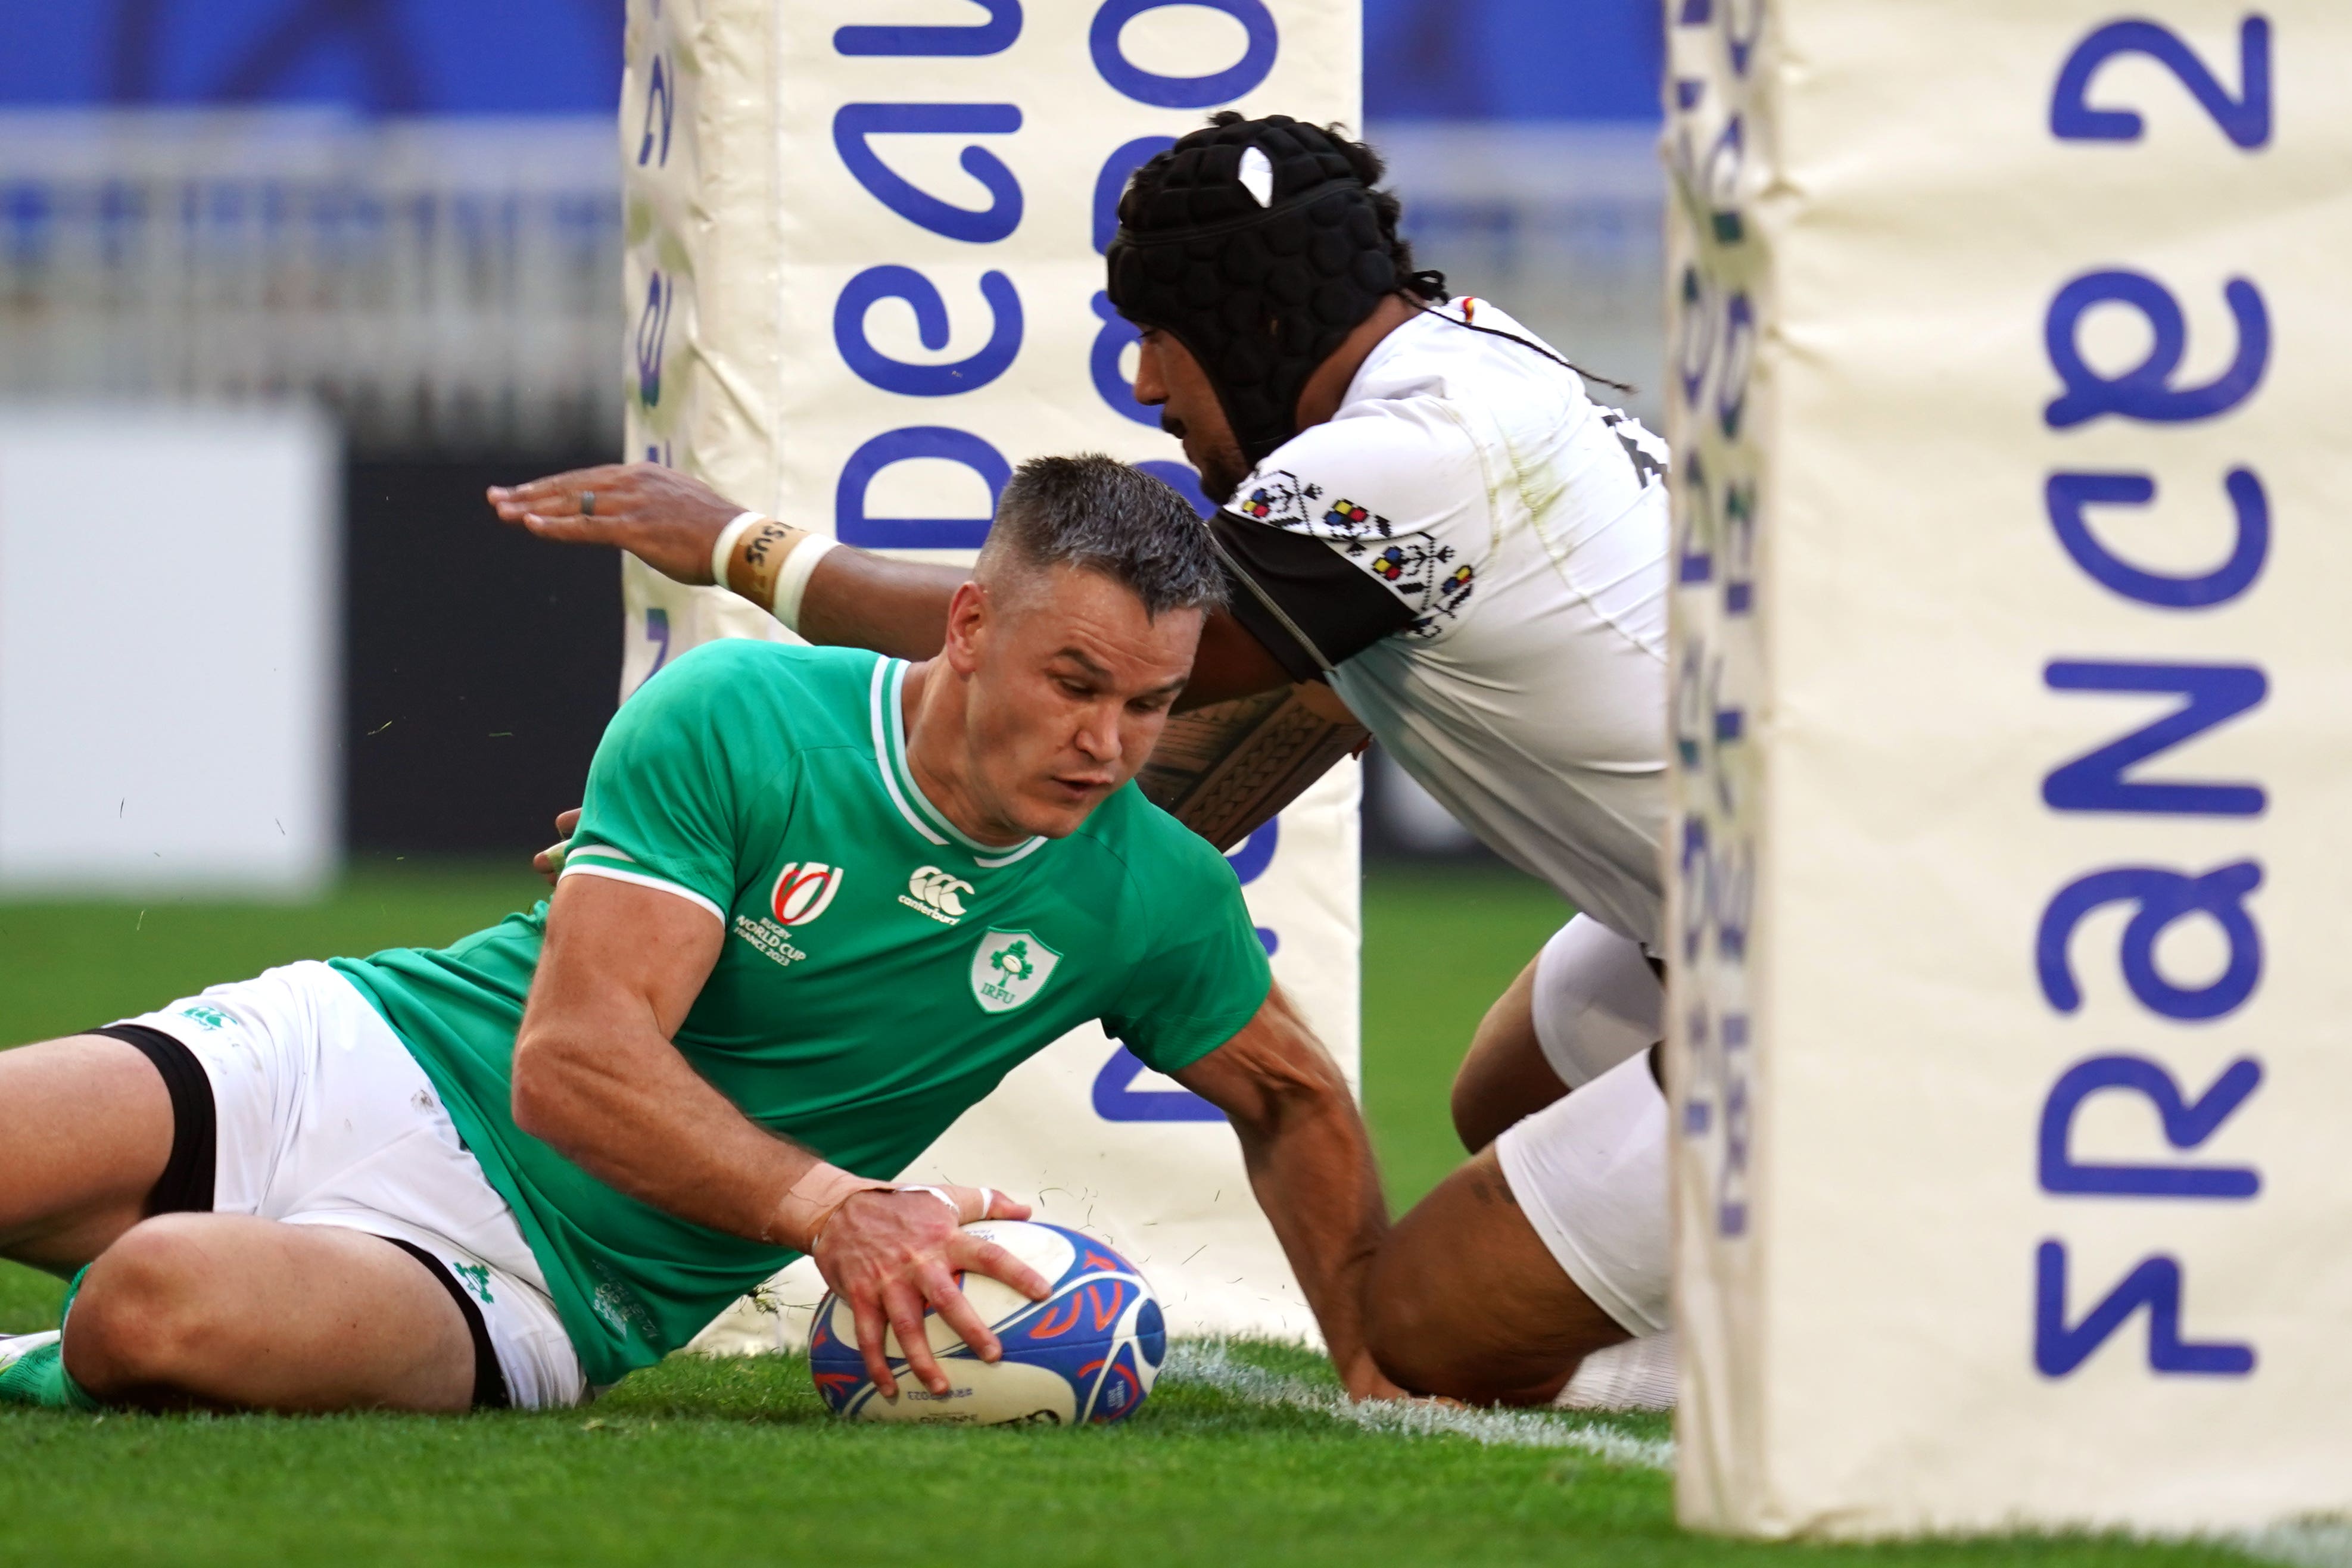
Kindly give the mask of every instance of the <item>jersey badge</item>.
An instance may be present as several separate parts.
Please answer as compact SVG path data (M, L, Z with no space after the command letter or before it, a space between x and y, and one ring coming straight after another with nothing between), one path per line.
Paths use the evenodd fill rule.
M1033 932L991 929L976 947L971 965L971 985L975 998L984 1011L994 1014L1013 1010L1029 1002L1044 988L1063 956L1045 945Z
M934 866L919 866L910 876L908 891L898 896L898 902L950 927L960 923L966 912L961 897L974 894L973 885Z
M776 922L783 926L804 925L814 922L824 913L838 891L844 873L842 868L814 862L789 862L782 868L772 891L771 904Z

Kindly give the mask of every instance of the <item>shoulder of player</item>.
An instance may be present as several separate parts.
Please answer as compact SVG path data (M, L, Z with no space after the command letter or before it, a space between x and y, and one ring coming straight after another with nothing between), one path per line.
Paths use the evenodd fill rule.
M1386 518L1396 528L1418 531L1483 507L1488 491L1476 443L1460 420L1436 398L1416 397L1360 401L1342 409L1333 419L1302 431L1268 456L1237 489L1226 509L1251 520L1318 535L1335 531L1351 537L1360 531L1366 511Z
M870 692L879 656L863 650L790 644L740 638L726 638L701 644L673 660L641 686L630 704L649 701L660 710L719 725L749 721L799 747L861 743L867 737Z
M1220 852L1147 798L1132 781L1102 803L1067 841L1065 852L1097 856L1108 867L1115 867L1128 896L1158 897L1172 892L1214 895L1223 890L1238 891L1229 863Z

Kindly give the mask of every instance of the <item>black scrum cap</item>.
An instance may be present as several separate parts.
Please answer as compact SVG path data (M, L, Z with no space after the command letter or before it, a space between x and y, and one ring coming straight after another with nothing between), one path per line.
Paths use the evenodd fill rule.
M1109 298L1129 320L1171 333L1193 355L1216 390L1244 455L1255 464L1297 433L1297 399L1313 371L1401 282L1369 192L1327 132L1281 115L1217 125L1187 135L1139 169L1118 205L1119 228L1108 251Z

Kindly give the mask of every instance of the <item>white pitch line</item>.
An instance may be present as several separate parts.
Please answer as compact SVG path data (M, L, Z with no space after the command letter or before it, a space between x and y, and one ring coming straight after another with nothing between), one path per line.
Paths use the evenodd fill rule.
M1248 1403L1312 1412L1371 1431L1411 1437L1459 1436L1486 1445L1580 1450L1615 1463L1671 1471L1675 1459L1673 1441L1642 1437L1601 1423L1575 1424L1535 1413L1465 1409L1431 1403L1351 1402L1334 1391L1260 1369L1234 1357L1223 1341L1194 1341L1172 1344L1161 1375L1206 1385Z
M2260 1560L2288 1565L2292 1568L2352 1568L2352 1523L2340 1520L2315 1520L2273 1526L2225 1538L2225 1542Z

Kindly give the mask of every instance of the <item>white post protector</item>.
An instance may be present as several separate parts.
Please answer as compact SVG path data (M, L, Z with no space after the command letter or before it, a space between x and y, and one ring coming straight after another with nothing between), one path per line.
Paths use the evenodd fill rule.
M2216 1530L2352 1507L2352 1192L2340 1155L2352 1086L2352 968L2341 957L2352 831L2352 642L2345 637L2352 335L2342 259L2352 248L2351 11L2336 1L1672 0L1668 96L1677 531L1674 1011L1684 1520L1715 1531L1853 1536L2064 1525Z
M631 0L620 132L626 177L629 455L692 471L744 505L861 547L968 562L1013 465L1034 455L1102 450L1198 491L1173 443L1130 395L1133 332L1107 306L1101 257L1118 194L1134 167L1219 108L1359 122L1360 16L1349 0ZM1246 1183L1233 1134L1211 1109L1088 1029L1017 1071L913 1167L1035 1197L1043 1218L1093 1228L1148 1270L1169 1307L1171 1330L1313 1334L1312 1320ZM1357 1058L1357 768L1346 763L1232 855L1281 980L1351 1073ZM628 561L625 691L692 645L718 635L789 636L765 615L716 590L684 590ZM791 1342L797 1322L734 1312L702 1343L725 1349ZM773 1292L786 1304L814 1305L821 1288L803 1265Z

